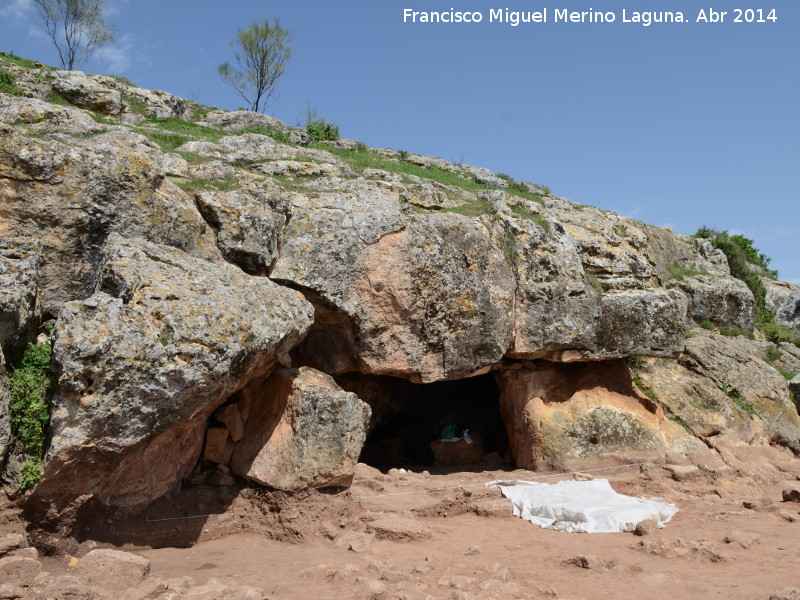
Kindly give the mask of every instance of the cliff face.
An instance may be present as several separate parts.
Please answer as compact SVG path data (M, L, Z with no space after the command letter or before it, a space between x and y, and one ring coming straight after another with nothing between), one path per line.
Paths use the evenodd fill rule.
M554 196L540 187L436 158L366 147L348 140L310 146L308 136L261 114L215 111L161 92L142 91L111 78L7 66L25 97L0 94L0 335L7 363L19 356L41 322L54 318L52 371L57 379L43 476L28 500L43 511L78 511L86 504L136 511L183 481L229 483L239 476L282 489L346 484L368 433L390 422L424 385L493 376L499 393L483 399L501 413L510 457L519 467L566 467L610 460L661 459L736 442L798 444L800 423L785 377L800 370L798 348L697 328L698 323L750 332L754 325L754 299L746 285L730 276L726 257L706 242ZM797 286L774 284L769 299L784 322L798 328ZM0 372L0 443L7 439L7 377Z

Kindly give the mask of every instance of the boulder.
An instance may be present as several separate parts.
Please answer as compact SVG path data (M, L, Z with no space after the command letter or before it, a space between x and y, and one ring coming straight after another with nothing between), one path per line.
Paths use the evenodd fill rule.
M259 388L249 412L243 439L236 445L231 463L233 471L243 477L275 489L294 490L310 487L350 486L364 441L370 414L370 408L354 394L342 391L331 377L308 367L297 369L278 368Z
M503 371L497 376L501 392L499 401L516 465L521 468L536 469L547 467L565 469L611 460L637 461L663 459L666 452L682 452L696 449L696 441L679 426L666 418L660 407L634 391L629 371L623 360L594 363L559 364L542 361L526 362L524 367Z
M227 131L236 131L246 128L257 128L261 127L279 131L283 131L287 128L281 121L274 117L260 113L246 110L239 110L235 111L215 111L207 113L199 124Z
M38 278L40 267L40 247L36 242L19 238L0 238L0 349L11 361L22 355L28 342L33 339L39 318L37 303L38 287Z
M191 471L201 451L206 419L225 399L252 380L267 373L281 356L300 340L310 325L311 309L298 292L279 287L264 278L251 278L233 265L208 263L169 247L110 236L100 291L86 300L66 303L55 327L53 357L59 388L52 401L51 439L42 479L33 492L32 505L47 508L82 497L84 502L92 497L105 505L132 510L160 497Z
M9 584L26 587L30 585L41 571L41 563L37 560L31 558L15 556L0 558L0 581Z
M198 192L195 197L200 212L216 233L217 245L225 259L238 265L250 274L264 274L277 257L279 237L282 229L286 222L286 209L283 189L274 184L263 183L244 186L234 191L222 192Z
M49 74L53 90L62 96L72 104L79 107L110 115L119 115L123 110L124 106L121 93L117 90L104 84L102 78L93 77L79 71L55 71Z
M788 327L800 335L800 286L783 282L778 282L767 279L763 279L767 289L766 302L766 309L775 313L775 321Z
M755 301L749 288L741 281L732 277L704 275L697 275L674 281L673 285L682 291L688 298L688 315L696 324L707 320L721 327L737 327L748 331L752 330L755 324Z
M49 103L39 99L8 95L3 94L0 98L0 112L3 116L3 120L8 123L14 123L16 127L24 127L32 133L42 134L63 133L73 135L86 135L103 131L107 126L97 122L85 111L77 108Z
M24 238L41 243L41 266L39 270L39 295L42 312L55 315L64 301L88 298L96 289L99 281L105 241L114 232L173 246L193 255L214 261L220 259L212 231L199 214L192 198L164 177L163 154L145 138L124 127L115 127L104 133L81 141L79 146L55 140L31 138L9 132L0 150L0 235Z
M78 561L72 570L77 577L89 586L104 588L110 590L123 590L135 587L141 584L150 571L151 565L150 560L132 553L109 549L96 549L91 551Z
M160 90L150 90L129 86L123 84L118 86L123 88L123 96L126 106L124 107L130 111L132 102L145 105L144 112L149 116L161 119L166 118L176 118L185 119L190 116L188 102L184 99Z

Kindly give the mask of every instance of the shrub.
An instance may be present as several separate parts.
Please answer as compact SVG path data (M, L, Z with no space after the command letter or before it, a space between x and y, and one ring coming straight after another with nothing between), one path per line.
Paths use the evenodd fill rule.
M30 343L18 365L10 373L11 389L11 398L10 407L12 440L20 446L23 453L29 457L22 467L23 476L20 489L24 490L35 484L39 477L45 449L45 429L49 421L49 394L53 386L49 373L52 349L49 340L35 344Z
M311 136L314 141L334 141L339 139L339 126L334 123L327 122L325 119L314 119L308 121L306 125L306 131Z
M699 324L703 329L712 330L715 328L714 324L710 321L709 320L705 320Z
M0 93L5 93L15 95L19 95L20 91L16 84L15 76L10 72L4 69L0 68Z
M766 313L765 305L766 288L761 279L762 274L776 280L778 272L769 268L771 259L755 248L753 240L740 235L729 235L727 231L719 232L704 226L696 232L695 236L701 238L708 239L714 247L723 251L727 258L732 275L745 283L751 291L755 297L757 313L761 322Z

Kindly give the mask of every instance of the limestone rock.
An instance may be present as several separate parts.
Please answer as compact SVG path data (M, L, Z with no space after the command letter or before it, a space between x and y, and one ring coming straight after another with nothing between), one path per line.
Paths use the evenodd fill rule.
M724 277L705 275L695 275L676 282L675 286L685 293L689 300L688 314L691 319L698 323L708 320L720 327L738 327L748 331L753 329L755 322L755 303L752 293L746 285L741 281L732 277Z
M354 176L355 174L345 162L328 152L320 150L294 147L283 144L267 136L259 134L248 133L240 135L234 135L221 138L216 144L211 142L188 142L179 147L179 151L189 152L211 158L216 158L237 166L255 166L272 161L308 161L312 159L316 162L332 165L338 175Z
M27 98L5 94L0 96L0 114L5 122L12 123L17 127L24 126L33 133L64 133L72 135L83 135L100 132L104 129L104 125L96 122L85 111L72 107L53 104L34 98Z
M125 85L119 85L119 87L123 87L124 99L128 105L131 101L146 105L145 112L150 116L161 119L173 117L178 118L185 119L189 117L189 103L184 99L160 90L151 90Z
M91 551L78 561L73 570L76 576L88 585L102 588L122 590L138 586L150 572L151 565L150 560L131 553L109 549L96 549Z
M800 439L800 418L789 397L787 383L779 373L764 361L767 344L742 337L727 337L697 328L692 338L686 340L686 351L678 362L646 360L639 376L643 383L670 412L678 417L697 435L709 436L728 433L748 442L763 443L771 440L789 444Z
M237 131L244 128L259 127L281 131L285 130L286 126L278 119L265 114L244 110L238 110L236 111L214 111L207 114L199 124L221 129L225 131Z
M197 205L205 219L217 233L217 244L225 259L238 265L250 274L265 274L268 268L277 257L279 237L281 231L286 222L286 208L282 189L274 185L260 184L244 186L234 191L224 192L200 192L196 194Z
M11 425L10 408L11 390L10 381L6 373L4 360L2 351L0 353L0 474L5 465L5 461L11 439Z
M680 427L666 418L659 406L633 391L629 373L623 361L608 361L601 363L556 364L540 362L527 364L525 368L500 372L498 379L501 390L500 407L507 427L512 454L518 467L535 469L547 466L560 469L599 461L615 454L625 457L626 461L659 459L667 452L689 451L696 448L696 442Z
M767 310L775 312L775 322L788 326L796 332L800 334L800 286L791 284L764 279L767 289L766 302L765 302Z
M89 76L79 71L56 71L50 74L52 88L70 102L76 106L111 115L119 115L123 109L122 97L120 92L105 85L98 78Z
M158 498L190 472L202 448L205 419L229 396L251 380L267 373L281 355L301 339L310 324L310 307L297 292L278 287L267 279L250 277L231 265L207 263L168 247L111 236L106 252L101 291L84 301L67 303L59 316L54 335L54 364L58 374L58 391L52 401L51 440L43 477L34 491L34 500L45 503L92 497L111 506L135 508Z
M0 235L21 237L40 242L42 260L39 272L39 296L43 313L56 314L61 304L68 300L88 298L94 291L99 281L105 241L111 233L117 232L127 237L138 237L173 246L193 255L212 260L220 260L213 233L197 211L192 198L164 178L163 155L145 138L123 127L115 127L104 133L81 141L82 146L67 144L59 141L24 137L11 132L5 139L0 154Z
M259 389L247 421L244 438L236 445L231 464L234 471L241 476L276 489L295 490L308 487L349 486L363 445L370 414L369 407L354 394L342 391L331 377L307 367L298 370L278 368Z
M12 533L8 533L0 535L0 558L10 553L27 547L28 545L27 541L23 535Z
M40 248L38 244L24 239L0 238L0 349L12 360L22 355L27 344L35 334L35 330L39 316L37 311L38 277L40 266Z

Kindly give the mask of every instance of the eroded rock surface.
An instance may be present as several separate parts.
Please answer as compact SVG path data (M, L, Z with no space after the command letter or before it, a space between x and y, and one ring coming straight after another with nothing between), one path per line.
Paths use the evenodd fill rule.
M54 363L58 376L58 391L53 400L52 435L44 476L33 494L40 499L91 496L111 506L139 507L162 495L191 470L201 450L206 417L233 392L270 369L279 356L297 343L310 325L311 308L297 292L278 287L267 279L249 277L232 265L207 263L168 247L112 236L106 249L101 290L84 301L67 302L58 319L54 343Z
M13 359L21 355L30 340L39 318L37 302L38 290L38 276L41 262L39 245L28 240L16 238L0 238L0 349L9 357Z
M232 460L233 471L248 479L275 489L294 490L311 487L349 486L365 438L370 416L369 406L360 400L355 394L343 391L330 376L307 367L298 370L279 368L255 392L242 439L235 447Z

